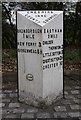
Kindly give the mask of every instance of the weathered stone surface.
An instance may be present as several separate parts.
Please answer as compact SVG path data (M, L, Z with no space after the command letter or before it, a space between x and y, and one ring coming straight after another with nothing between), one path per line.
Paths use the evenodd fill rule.
M77 110L81 109L80 106L81 105L73 104L75 105L70 105L71 109L73 110Z
M80 112L70 112L67 114L71 117L80 117Z
M12 109L6 108L7 109L2 109L2 113L3 115L6 114L10 114L12 111Z
M17 108L19 109L15 109L14 108L13 113L24 113L25 110L23 109L21 109Z
M18 92L18 89L16 89L15 92Z
M56 106L54 107L55 111L66 111L66 107L64 106Z
M17 97L19 95L16 93L10 93L9 96L12 97Z
M12 118L10 119L15 118L20 118L20 116L18 115L12 115L14 114L10 115L12 114L8 115L7 114L6 118Z
M68 114L65 112L54 112L54 118L67 118Z
M18 103L10 103L9 106L11 108L16 107L20 107L20 104Z
M71 90L71 93L74 94L79 94L81 92L78 90Z
M80 89L80 86L75 86L75 89Z
M64 105L69 104L70 106L71 102L72 101L65 99L60 101L62 102L61 103Z
M19 94L19 100L20 100L24 99L24 102L30 105L39 106L40 104L45 102L41 102L40 98L44 99L41 101L45 101L46 105L51 105L49 104L55 101L63 89L63 11L57 11L51 10L53 11L48 10L42 11L35 11L31 10L33 11L17 11L17 34L18 50L17 48L18 56L18 68ZM36 98L37 99L32 99L32 98Z
M30 113L23 113L21 116L21 118L24 118L22 119L27 118L34 118L34 114Z
M66 91L63 92L65 93L63 94L68 95L68 92Z
M2 94L0 94L1 97L4 98L8 95L4 93Z
M0 95L2 92L2 90L0 90Z
M10 101L10 99L2 99L2 102L5 103L9 103Z
M65 86L65 90L71 90L71 87L67 86Z
M75 98L74 100L73 100L76 105L77 102L77 104L81 103L81 100Z
M28 108L27 111L29 113L34 113L38 112L38 109L36 108Z
M50 114L49 113L45 113L41 112L43 113L37 113L37 118L50 118Z
M0 108L5 106L5 103L0 103Z
M81 94L77 95L78 98L80 99L81 98Z
M12 90L4 90L4 93L12 93Z
M81 102L81 97L80 93L78 94L73 94L70 92L68 92L69 90L66 91L71 94L65 95L65 99L61 99L54 103L52 104L55 106L51 106L47 108L49 109L41 109L34 107L21 103L20 104L17 100L16 101L17 97L11 97L10 99L9 94L11 93L5 93L7 94L6 95L3 99L3 104L4 102L2 112L2 114L0 110L0 115L2 115L2 117L6 119L7 118L14 118L14 120L17 118L21 119L22 116L22 119L29 118L36 118L34 119L38 118L36 119L41 118L42 120L45 116L45 118L49 118L49 120L54 120L55 117L55 120L58 120L59 117L59 119L60 120L60 118L64 118L63 120L71 119L73 120L77 120L77 117L80 120L81 120L81 112L78 112L80 107L80 111L81 111L81 107L80 100ZM58 109L58 106L64 106L66 109L66 111L61 111L60 109L56 111L55 110L54 108L57 107ZM72 89L73 92L76 89ZM15 93L13 90L12 93ZM18 106L21 106L19 107L17 107L17 106L18 103ZM4 91L3 93L4 95L5 94ZM2 102L1 105L2 107ZM16 104L14 104L15 102ZM5 103L5 107L4 105ZM10 108L9 106L10 104ZM52 109L52 113L51 111Z
M0 94L0 99L2 99L2 94Z
M65 97L67 100L70 99L75 99L75 96L73 95L68 95L70 94L66 95Z

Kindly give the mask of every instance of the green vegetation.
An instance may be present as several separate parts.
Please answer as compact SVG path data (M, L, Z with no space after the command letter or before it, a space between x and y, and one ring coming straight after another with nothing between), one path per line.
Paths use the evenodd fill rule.
M69 49L65 49L64 56L64 60L65 64L79 64L81 60L79 53L79 50L77 49L73 49L75 48L71 49L67 48Z
M11 58L16 58L16 49L11 49L8 53Z
M16 59L16 54L17 56L16 49L4 49L3 52L2 56L3 60L10 59L11 58L12 59Z

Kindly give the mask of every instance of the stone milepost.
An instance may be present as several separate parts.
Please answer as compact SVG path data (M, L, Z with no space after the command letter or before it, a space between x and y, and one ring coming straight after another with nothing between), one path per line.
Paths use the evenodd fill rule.
M56 98L62 97L63 87L63 12L61 11L17 11L17 36L18 64L18 73L19 93L19 100L31 105L39 106L41 102L43 102L47 105L50 105L54 100L55 102Z

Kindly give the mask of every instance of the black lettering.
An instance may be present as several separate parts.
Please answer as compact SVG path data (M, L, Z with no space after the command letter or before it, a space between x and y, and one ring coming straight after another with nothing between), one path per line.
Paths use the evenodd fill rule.
M48 38L50 39L53 38L57 38L57 34L48 34Z
M41 47L42 46L40 41L39 43L39 47Z
M51 41L43 41L43 45L53 44L53 40L49 40Z

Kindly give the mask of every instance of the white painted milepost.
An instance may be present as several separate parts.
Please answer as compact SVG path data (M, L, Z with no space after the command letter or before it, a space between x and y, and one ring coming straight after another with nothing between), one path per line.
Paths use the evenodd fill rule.
M51 101L56 101L57 98L62 97L63 87L63 11L17 11L17 40L18 60L18 72L19 100L32 105L39 106L41 102L43 102L47 105L49 105L53 102Z

